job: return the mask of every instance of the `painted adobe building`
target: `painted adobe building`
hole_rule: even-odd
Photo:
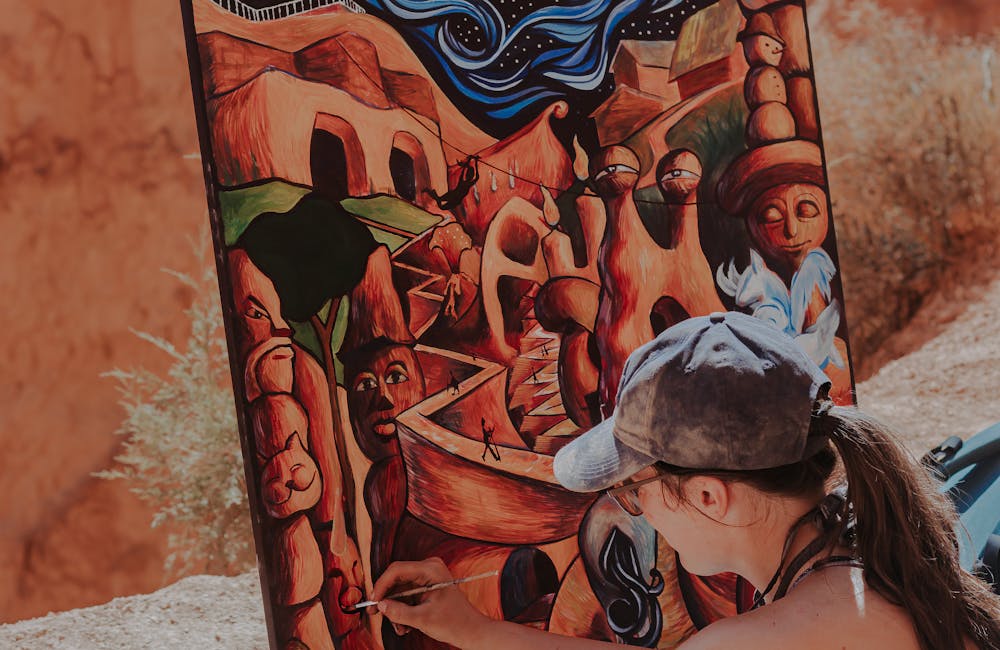
[[[217,178],[224,186],[238,186],[264,179],[279,178],[316,188],[337,199],[383,193],[399,197],[419,205],[428,205],[430,198],[425,189],[447,190],[447,166],[441,142],[438,111],[430,82],[418,75],[382,68],[374,44],[355,33],[343,32],[292,53],[264,46],[217,32],[199,35],[205,74],[203,81],[214,143],[227,143],[232,150],[215,152]]]

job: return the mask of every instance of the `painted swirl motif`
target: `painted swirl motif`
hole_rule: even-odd
[[[611,629],[628,644],[641,647],[655,647],[661,635],[663,623],[662,613],[657,599],[664,589],[664,579],[655,567],[648,572],[651,581],[648,585],[640,567],[638,555],[631,539],[616,526],[611,532],[602,549],[600,558],[602,575],[620,590],[621,595],[611,600],[604,606]]]
[[[542,101],[552,102],[571,94],[592,92],[604,88],[609,64],[624,30],[633,30],[639,17],[676,30],[687,15],[717,0],[581,0],[541,6],[513,17],[509,13],[514,3],[502,6],[487,0],[365,0],[367,8],[396,24],[413,38],[412,42],[437,62],[451,84],[466,98],[479,104],[490,117],[497,119],[511,118]],[[473,41],[462,37],[474,32],[476,37]]]

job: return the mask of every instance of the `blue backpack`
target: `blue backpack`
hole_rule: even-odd
[[[942,492],[947,493],[954,502],[960,516],[960,525],[957,531],[960,548],[960,560],[963,567],[981,576],[993,585],[993,590],[1000,594],[1000,422],[965,441],[955,437],[950,437],[925,455],[922,462],[943,480]]]

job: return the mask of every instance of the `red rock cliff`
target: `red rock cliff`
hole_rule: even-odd
[[[0,401],[0,623],[105,601],[114,596],[151,590],[163,584],[164,535],[149,528],[151,512],[127,491],[127,484],[93,479],[91,473],[109,466],[120,439],[112,434],[122,419],[113,382],[98,375],[116,366],[144,365],[158,371],[167,366],[165,357],[129,333],[129,326],[182,342],[188,325],[180,312],[191,299],[160,267],[191,271],[198,267],[187,239],[205,233],[208,222],[199,160],[183,157],[198,150],[178,2],[119,0],[30,2],[0,0],[0,224],[0,291],[6,310]]]

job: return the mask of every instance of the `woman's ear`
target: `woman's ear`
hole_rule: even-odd
[[[730,486],[719,478],[707,476],[693,476],[685,483],[684,488],[686,500],[708,518],[721,523],[730,512],[732,497]]]

